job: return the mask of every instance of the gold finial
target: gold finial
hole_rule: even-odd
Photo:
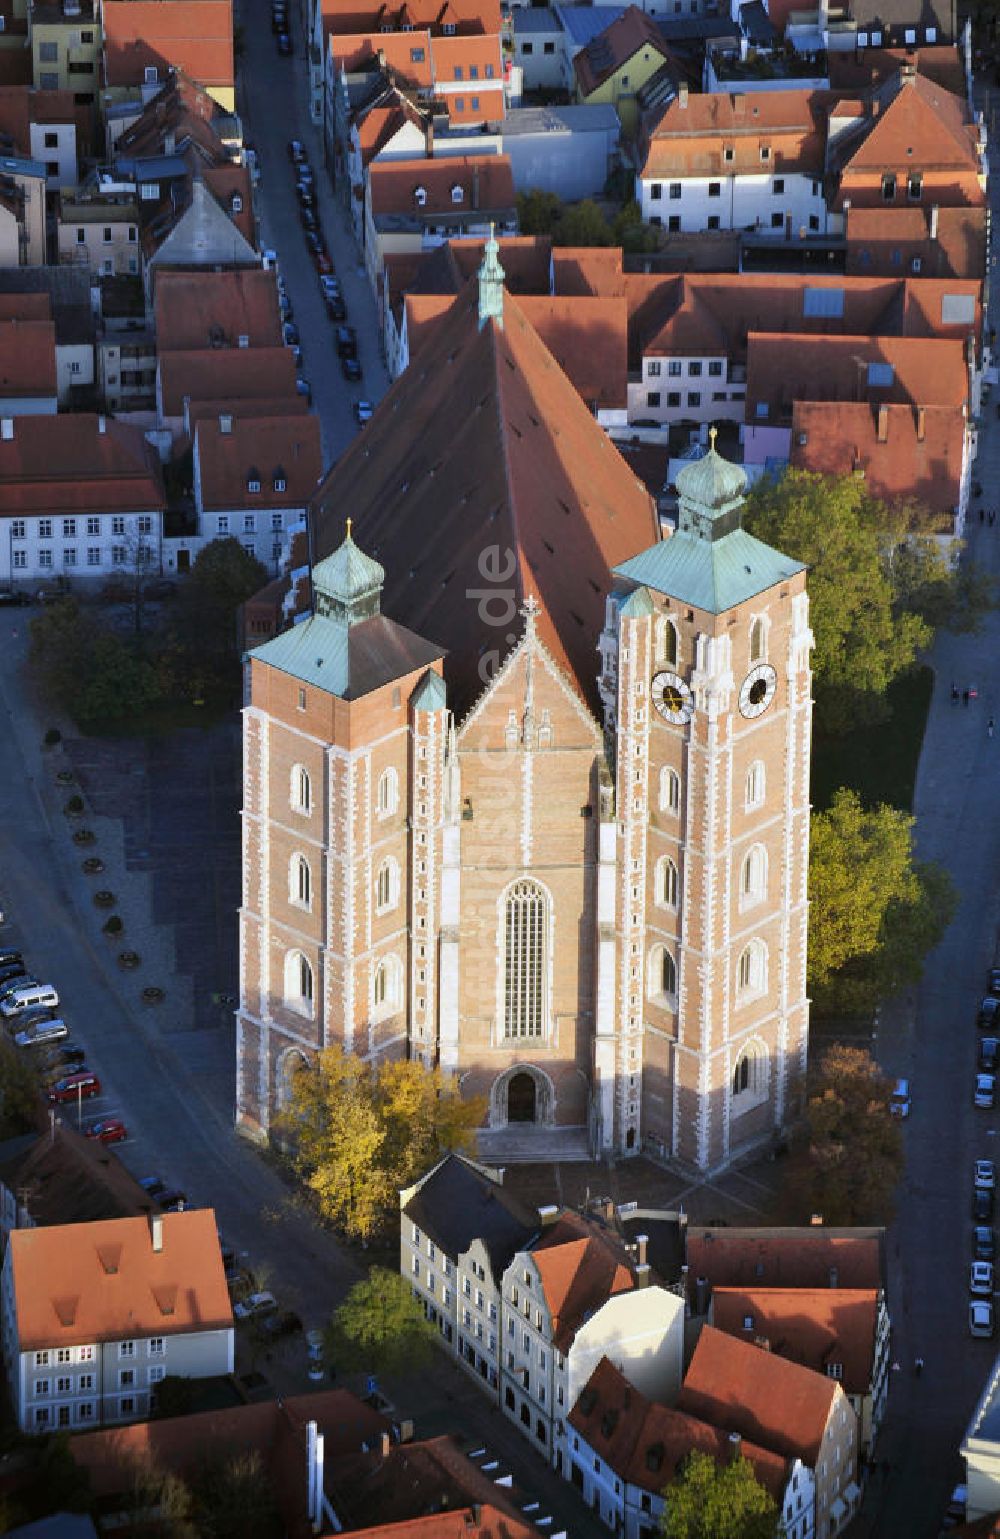
[[[352,523],[352,518],[348,517],[346,520],[346,532],[345,539],[351,539]]]
[[[709,429],[710,446],[710,450],[714,452],[718,429],[714,425]]]

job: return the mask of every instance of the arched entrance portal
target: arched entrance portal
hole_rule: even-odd
[[[536,1082],[533,1076],[525,1072],[518,1072],[509,1080],[507,1092],[507,1122],[512,1123],[532,1123],[536,1122],[537,1104]]]

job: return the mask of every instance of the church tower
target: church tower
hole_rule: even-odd
[[[746,474],[717,455],[714,430],[709,452],[680,471],[678,528],[672,536],[618,566],[601,641],[601,693],[614,776],[614,808],[602,816],[604,886],[598,900],[599,993],[595,1036],[594,1089],[604,1149],[624,1154],[644,1148],[706,1171],[725,1165],[740,1149],[766,1140],[782,1127],[807,1061],[806,953],[812,639],[803,566],[759,541],[740,527]]]

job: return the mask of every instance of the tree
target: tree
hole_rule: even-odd
[[[865,497],[863,483],[853,477],[827,478],[800,470],[789,470],[776,482],[768,478],[757,484],[748,500],[746,523],[752,534],[809,566],[810,620],[816,641],[813,665],[820,719],[830,731],[858,726],[859,718],[877,720],[884,707],[882,701],[887,686],[931,639],[931,627],[918,615],[900,611],[883,564],[879,528],[871,499]]]
[[[808,963],[809,988],[818,1010],[849,1012],[873,1009],[879,999],[920,978],[924,959],[950,921],[955,901],[951,880],[942,868],[912,860],[913,817],[884,804],[866,812],[856,791],[843,788],[835,793],[829,809],[812,818],[809,873],[810,907]]]
[[[373,1268],[368,1278],[355,1284],[333,1316],[327,1334],[328,1359],[339,1369],[391,1374],[418,1368],[428,1359],[436,1333],[408,1284],[398,1273],[384,1268]]]
[[[599,206],[591,198],[566,207],[553,235],[554,244],[558,246],[587,247],[605,247],[615,243],[614,233]]]
[[[902,502],[889,506],[881,505],[881,543],[883,566],[892,587],[895,607],[919,615],[929,626],[964,633],[977,632],[986,614],[996,605],[996,587],[993,577],[967,558],[960,562],[961,541],[952,541],[947,548],[931,535],[921,531],[927,520],[923,509],[911,503]]]
[[[353,1238],[367,1240],[395,1214],[397,1193],[447,1151],[469,1148],[486,1109],[482,1098],[461,1099],[455,1081],[439,1069],[428,1069],[416,1060],[374,1065],[333,1047],[319,1054],[315,1066],[303,1067],[293,1082],[290,1106],[280,1126],[294,1143],[296,1165],[318,1198],[322,1212]]]
[[[25,1053],[18,1050],[8,1041],[0,1041],[0,1139],[10,1138],[37,1127],[38,1101],[38,1081]]]
[[[826,1225],[853,1225],[885,1222],[891,1213],[892,1195],[904,1165],[900,1124],[889,1111],[892,1081],[884,1075],[867,1050],[836,1044],[828,1048],[810,1077],[804,1123],[793,1133],[794,1158],[790,1186],[800,1199],[804,1213],[820,1213]]]
[[[517,199],[519,223],[521,235],[542,236],[552,234],[561,216],[562,203],[556,194],[535,188],[519,194]]]
[[[190,1413],[194,1400],[194,1386],[190,1377],[173,1374],[167,1374],[155,1387],[153,1393],[151,1419],[167,1419],[184,1416]]]
[[[235,678],[237,661],[237,613],[241,605],[265,584],[268,576],[263,566],[234,537],[213,540],[200,551],[174,605],[171,644],[176,655],[174,672],[185,679],[196,697]]]
[[[285,1531],[268,1473],[258,1450],[250,1449],[221,1459],[206,1462],[196,1473],[191,1484],[198,1533],[205,1539],[282,1539]]]
[[[156,671],[138,647],[105,628],[92,613],[83,611],[75,600],[69,599],[49,607],[31,622],[29,665],[43,693],[62,709],[68,710],[82,727],[89,728],[117,721],[158,701],[161,691]]]
[[[680,1473],[663,1492],[667,1504],[661,1519],[661,1533],[665,1539],[776,1539],[780,1532],[778,1507],[771,1495],[757,1480],[751,1463],[744,1456],[722,1466],[706,1453],[694,1449],[685,1461]]]

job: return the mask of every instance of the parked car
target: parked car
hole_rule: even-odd
[[[974,1180],[974,1186],[978,1189],[993,1189],[996,1185],[996,1174],[994,1162],[990,1159],[977,1159],[975,1163]]]
[[[52,1018],[44,1021],[37,1021],[25,1028],[19,1021],[20,1028],[13,1037],[14,1046],[22,1049],[37,1048],[67,1039],[69,1035],[69,1027],[63,1019]]]
[[[298,345],[301,339],[298,328],[293,322],[286,322],[283,326],[283,340],[286,346],[291,346]]]
[[[304,235],[306,245],[313,257],[325,250],[324,243],[321,233],[317,229],[314,228],[305,230]]]
[[[896,1081],[890,1098],[889,1107],[890,1115],[899,1118],[907,1118],[910,1113],[910,1102],[909,1081],[905,1077]]]
[[[7,607],[15,607],[24,605],[30,603],[28,595],[18,590],[6,589],[0,589],[0,606]]]
[[[162,1212],[168,1212],[181,1211],[187,1204],[187,1197],[183,1190],[176,1188],[167,1188],[156,1193],[154,1199]]]
[[[251,1293],[246,1299],[234,1305],[233,1313],[236,1319],[245,1320],[276,1313],[278,1309],[277,1301],[269,1291]]]
[[[48,1048],[41,1059],[41,1068],[44,1075],[52,1079],[63,1077],[67,1065],[77,1067],[86,1063],[86,1053],[82,1045],[70,1039]]]
[[[293,47],[291,37],[287,32],[282,32],[278,34],[277,43],[277,50],[280,55],[289,56],[293,55]]]
[[[23,962],[23,957],[21,951],[15,948],[4,948],[0,950],[0,968],[4,968],[16,964]]]
[[[58,1081],[48,1089],[46,1098],[50,1103],[59,1104],[73,1101],[80,1097],[91,1098],[101,1094],[101,1084],[99,1078],[87,1069],[69,1075]]]
[[[310,406],[312,403],[312,388],[310,382],[302,376],[296,376],[296,390],[298,394],[304,397]]]
[[[151,600],[158,601],[168,599],[177,593],[177,585],[174,580],[162,577],[152,579],[143,584],[142,591],[144,597]]]
[[[318,217],[314,207],[304,205],[300,207],[300,221],[303,227],[306,232],[316,232],[318,229]]]
[[[995,1075],[980,1072],[976,1077],[974,1104],[978,1109],[992,1109],[995,1102]]]
[[[992,1338],[995,1331],[994,1307],[991,1300],[975,1299],[969,1303],[969,1327],[970,1335],[975,1338]]]
[[[30,986],[39,982],[32,974],[25,975],[21,974],[10,978],[6,981],[0,984],[0,1004],[7,1000],[12,994],[22,987]]]
[[[996,1236],[993,1227],[980,1225],[973,1228],[973,1254],[975,1259],[979,1260],[994,1261],[996,1254]]]
[[[18,961],[0,968],[0,985],[5,984],[13,980],[18,980],[26,978],[26,969],[22,962]]]
[[[1000,997],[1000,967],[994,967],[989,970],[987,987],[990,995]]]
[[[345,321],[347,316],[347,311],[345,303],[341,297],[327,297],[326,302],[327,311],[329,319],[337,324]]]
[[[1000,998],[993,995],[987,995],[981,999],[977,1015],[977,1026],[982,1029],[992,1030],[1000,1027]]]
[[[307,152],[303,142],[297,139],[289,140],[288,149],[289,158],[295,165],[300,166],[308,161]]]
[[[317,271],[320,275],[327,274],[333,270],[333,264],[328,252],[323,245],[321,241],[317,249],[312,251],[313,261]]]
[[[1000,1060],[1000,1039],[988,1036],[980,1038],[978,1048],[978,1065],[981,1070],[994,1073]]]
[[[372,419],[374,409],[370,401],[363,399],[358,399],[353,404],[353,412],[358,425],[362,426]]]
[[[267,1315],[260,1320],[259,1327],[261,1334],[271,1339],[279,1339],[302,1331],[303,1327],[300,1317],[294,1311],[286,1311],[281,1313]]]
[[[326,295],[341,294],[341,284],[335,273],[324,274],[320,279],[321,287]]]
[[[356,328],[346,325],[342,325],[337,327],[336,336],[336,345],[338,356],[342,358],[347,357],[357,357],[358,346]]]
[[[304,206],[314,206],[315,196],[315,191],[313,181],[301,179],[296,183],[296,193],[300,203]]]
[[[980,1189],[974,1190],[972,1204],[972,1218],[976,1224],[987,1224],[992,1221],[994,1209],[994,1189]]]
[[[953,1490],[945,1512],[942,1526],[946,1531],[966,1522],[968,1492],[966,1484],[958,1484]]]
[[[298,164],[297,171],[299,181],[313,182],[314,178],[313,171],[308,159],[304,159]]]
[[[166,1183],[164,1183],[160,1177],[153,1175],[138,1179],[138,1183],[143,1189],[149,1195],[155,1199],[160,1193],[167,1190]]]
[[[283,8],[273,7],[272,11],[271,24],[272,32],[276,34],[287,32],[288,23],[287,10]]]
[[[992,1297],[994,1289],[993,1264],[988,1261],[975,1260],[971,1263],[970,1270],[969,1289],[970,1293],[976,1296]]]
[[[85,1136],[105,1144],[111,1144],[125,1141],[128,1135],[126,1126],[123,1120],[115,1117],[111,1118],[99,1119],[85,1126],[83,1130]]]

